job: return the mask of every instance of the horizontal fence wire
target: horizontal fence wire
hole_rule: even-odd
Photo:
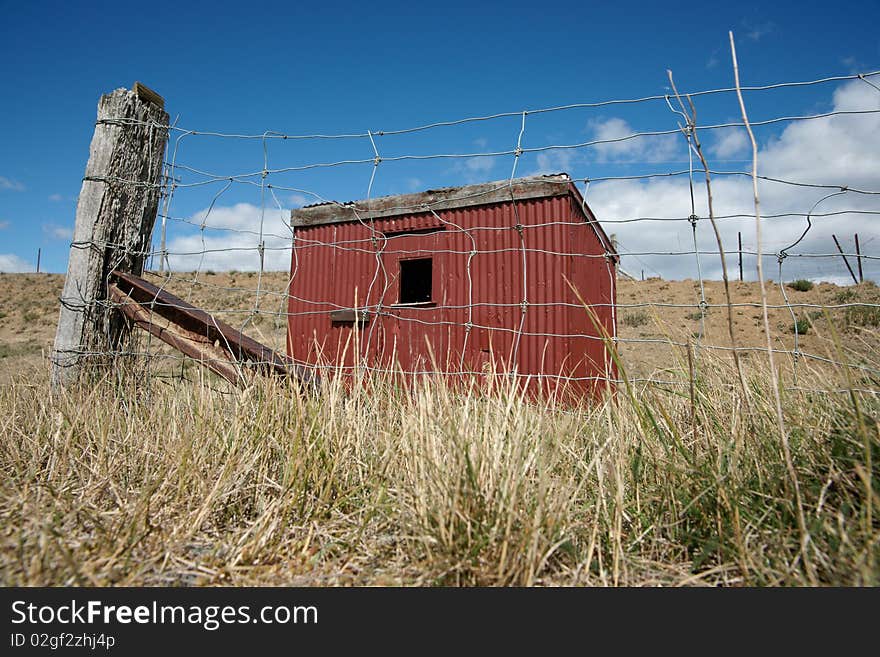
[[[318,373],[480,378],[495,370],[518,381],[569,384],[642,384],[677,388],[690,384],[685,355],[694,352],[698,373],[709,357],[780,355],[785,387],[806,392],[877,392],[880,295],[872,281],[880,272],[874,216],[880,214],[880,170],[778,165],[800,131],[833,129],[868,141],[880,131],[880,95],[873,72],[741,88],[762,109],[784,106],[776,97],[797,91],[823,95],[832,108],[811,113],[788,112],[733,122],[736,87],[595,101],[429,122],[406,128],[297,134],[271,130],[249,133],[171,127],[156,236],[147,251],[150,281],[285,354],[293,363]],[[584,221],[536,210],[514,191],[552,182],[571,187]],[[742,139],[745,127],[766,131],[755,177],[763,198],[764,239],[755,240],[755,212],[748,194],[753,180]],[[433,268],[429,304],[407,303],[402,290],[403,263],[430,259]],[[184,369],[187,359],[147,336],[131,349],[84,356],[134,356]],[[607,283],[607,294],[573,289],[563,275],[583,266]],[[329,205],[338,218],[324,226],[295,222],[315,209]],[[853,373],[854,388],[819,385],[828,369]],[[594,138],[559,141],[558,136],[573,124],[594,126]],[[770,298],[762,304],[754,272],[758,256],[771,279],[764,282]],[[459,186],[456,209],[443,196],[415,195],[416,191]],[[765,308],[772,316],[770,347],[755,314]],[[85,249],[120,248],[116,243],[80,241],[70,246]],[[584,249],[580,231],[600,236],[599,249]],[[486,189],[475,184],[496,179],[492,201],[481,205]],[[500,266],[506,284],[487,284],[492,266]],[[111,178],[94,178],[115,187],[148,183]],[[143,124],[121,117],[104,121],[123,128]],[[625,120],[594,111],[640,111]],[[721,258],[725,256],[730,298],[723,293]],[[490,127],[496,148],[472,132]],[[739,162],[743,167],[712,167],[712,160]],[[499,163],[509,170],[503,179],[489,176]],[[468,216],[461,207],[497,209]],[[502,348],[479,342],[491,334]],[[565,169],[567,178],[542,176]],[[401,191],[383,198],[378,188]],[[718,136],[733,135],[731,148]],[[432,185],[428,173],[447,184]],[[659,144],[657,158],[646,144]]]

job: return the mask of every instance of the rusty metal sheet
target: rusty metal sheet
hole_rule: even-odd
[[[285,376],[291,375],[303,383],[310,383],[313,379],[311,372],[211,315],[168,292],[139,277],[114,270],[110,275],[109,296],[122,312],[138,326],[186,354],[202,362],[213,371],[232,383],[238,384],[243,381],[241,363],[247,364],[249,369]]]
[[[243,379],[243,375],[229,358],[229,353],[218,347],[204,336],[193,333],[148,310],[119,289],[115,284],[109,284],[108,289],[108,297],[117,307],[119,311],[140,328],[146,331],[190,357],[198,361],[231,383],[237,383]]]

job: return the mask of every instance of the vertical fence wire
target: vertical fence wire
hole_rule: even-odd
[[[530,312],[544,312],[541,305],[567,312],[579,303],[562,293],[547,301],[533,295],[536,286],[544,284],[530,268],[531,257],[589,263],[593,257],[602,257],[611,295],[610,302],[589,303],[598,310],[606,306],[611,319],[612,344],[627,345],[635,349],[686,348],[692,337],[651,336],[650,331],[633,331],[628,325],[629,316],[621,311],[654,308],[665,314],[691,309],[700,326],[695,335],[695,356],[704,351],[737,356],[764,351],[772,361],[774,355],[789,356],[795,388],[800,386],[799,365],[805,358],[817,365],[839,363],[836,358],[805,349],[802,319],[809,320],[824,308],[851,314],[849,308],[880,308],[877,297],[847,299],[845,303],[802,303],[792,298],[785,285],[790,263],[796,263],[800,272],[821,271],[823,262],[833,262],[840,256],[808,234],[815,218],[829,223],[839,217],[871,218],[880,214],[880,207],[875,202],[880,190],[839,180],[788,179],[754,169],[751,173],[756,198],[759,184],[802,189],[811,192],[831,191],[817,200],[805,214],[792,207],[763,217],[757,210],[755,249],[741,252],[756,262],[761,298],[735,302],[730,299],[721,243],[723,224],[743,221],[748,215],[741,211],[713,213],[709,177],[733,181],[750,175],[747,171],[708,168],[696,134],[719,130],[765,128],[845,117],[850,123],[872,121],[880,111],[880,107],[841,108],[810,115],[777,116],[749,122],[741,100],[743,120],[698,125],[693,100],[737,92],[774,93],[789,87],[834,83],[864,84],[879,89],[871,80],[877,72],[805,82],[691,92],[683,96],[692,104],[690,113],[676,90],[677,109],[668,94],[506,113],[419,126],[406,129],[332,135],[294,135],[270,130],[252,134],[212,133],[173,127],[176,137],[169,152],[162,181],[161,223],[163,239],[154,251],[149,245],[146,250],[162,274],[159,287],[177,292],[190,303],[210,292],[217,300],[209,310],[219,316],[242,317],[236,326],[244,332],[260,332],[256,318],[270,315],[276,329],[282,326],[294,331],[299,317],[306,318],[326,312],[325,307],[349,307],[355,299],[345,303],[315,297],[302,288],[303,256],[309,249],[328,248],[344,263],[347,254],[370,253],[373,260],[368,287],[359,294],[355,303],[373,317],[359,345],[356,364],[367,371],[381,371],[385,366],[373,353],[391,346],[383,334],[386,320],[414,329],[440,327],[449,340],[454,328],[461,330],[461,344],[450,346],[430,368],[416,367],[419,372],[436,367],[454,375],[479,374],[468,369],[474,347],[474,331],[490,331],[510,337],[507,368],[514,378],[547,377],[563,380],[580,379],[608,380],[611,376],[607,365],[578,376],[557,372],[524,370],[522,363],[544,361],[532,352],[542,339],[543,350],[552,349],[555,340],[587,345],[602,337],[585,330],[554,333],[528,327],[541,325],[528,320]],[[439,303],[439,310],[393,315],[387,306],[397,274],[388,270],[389,237],[380,228],[385,225],[373,210],[379,165],[388,162],[409,166],[473,161],[477,158],[495,159],[511,157],[511,171],[503,182],[509,193],[512,225],[474,225],[453,219],[449,209],[423,202],[409,210],[411,214],[429,213],[448,235],[464,238],[444,242],[436,255],[460,259],[464,280],[462,300]],[[598,224],[617,233],[633,225],[647,229],[657,226],[669,229],[648,249],[636,230],[624,234],[619,254],[608,253],[595,254],[566,250],[560,251],[530,237],[543,229],[575,230],[566,218],[546,216],[537,227],[521,218],[522,201],[515,191],[528,188],[529,170],[523,178],[516,178],[528,158],[551,154],[591,174],[569,178],[573,184],[583,182],[582,209],[587,217],[587,192],[600,203],[590,186],[624,182],[639,186],[650,180],[684,178],[687,186],[675,188],[682,193],[681,205],[691,208],[686,216],[663,216],[661,210],[630,216],[598,216]],[[325,203],[326,187],[319,190],[308,184],[289,185],[290,178],[341,171],[350,167],[370,168],[365,200],[335,205],[342,219],[365,227],[365,237],[320,244],[308,230],[283,219],[289,211],[278,194],[291,189]],[[549,117],[613,106],[643,105],[660,101],[680,119],[676,129],[642,130],[578,142],[553,143],[530,122],[530,147],[524,142],[528,115]],[[697,302],[679,303],[657,299],[619,299],[616,257],[639,259],[653,269],[666,259],[691,257],[698,290]],[[514,146],[510,150],[470,152],[380,153],[378,139],[392,136],[401,142],[434,131],[449,131],[514,117],[520,120]],[[675,135],[682,137],[687,154],[686,167],[642,173],[618,174],[601,171],[600,161],[594,154],[642,141]],[[262,148],[262,163],[258,169],[227,173],[211,172],[185,161],[197,139],[200,145],[214,139],[222,145],[233,141],[260,140]],[[771,308],[763,287],[764,244],[760,232],[761,222],[783,221],[796,216],[806,217],[807,227],[794,242],[776,252],[781,305]],[[479,290],[475,267],[480,267],[482,253],[516,258],[517,299],[491,299]],[[288,163],[284,154],[270,158],[270,149],[291,144],[360,143],[369,141],[371,158],[314,160],[296,164]],[[245,287],[230,281],[223,286],[205,272],[236,261],[247,251],[255,252],[255,286]],[[734,331],[734,314],[761,308],[767,344],[739,344]],[[259,196],[253,227],[227,224],[218,211],[228,212],[249,188]],[[718,249],[704,247],[694,186],[700,176],[707,183],[711,221]],[[706,316],[715,308],[725,308],[729,316],[730,344],[711,342]],[[726,299],[723,304],[709,303],[711,278],[703,265],[719,257],[724,272]],[[768,311],[785,311],[791,318],[792,348],[785,346],[785,334],[772,338]],[[667,373],[647,372],[640,377],[647,382],[670,386],[682,382]],[[688,248],[672,248],[672,235],[684,221],[690,230]],[[284,253],[290,268],[282,287],[269,278]],[[876,376],[880,370],[869,358],[846,363],[867,376]],[[830,197],[841,196],[858,200],[818,214],[819,205]],[[476,309],[496,310],[498,316],[516,317],[510,325],[495,325]],[[870,272],[876,271],[880,257],[867,250],[859,254]],[[484,236],[515,230],[514,246],[504,247],[505,241],[488,239]],[[204,190],[210,190],[204,210],[194,212],[188,198],[205,198]],[[248,307],[221,298],[226,294],[249,299]],[[288,354],[305,366],[318,366],[303,354]],[[703,165],[702,173],[694,167],[694,155],[698,155]],[[155,341],[149,338],[145,352],[155,353]],[[869,237],[864,246],[871,244],[870,231],[860,231]],[[576,158],[563,159],[560,154],[574,154]],[[215,235],[230,236],[228,244]],[[382,180],[392,184],[390,174]],[[628,242],[641,245],[628,248]],[[286,348],[292,349],[289,336]],[[166,352],[162,357],[175,358]]]

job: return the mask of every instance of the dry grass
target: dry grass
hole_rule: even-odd
[[[796,512],[769,399],[766,374],[754,360],[749,368],[750,413],[746,415],[729,362],[707,361],[691,398],[686,389],[623,389],[603,402],[575,409],[528,401],[501,381],[493,393],[457,394],[438,382],[426,381],[410,392],[388,380],[371,379],[347,391],[337,378],[309,396],[278,383],[257,380],[248,390],[217,392],[207,381],[134,383],[139,378],[122,374],[62,396],[51,396],[44,381],[0,387],[0,466],[4,472],[0,490],[0,583],[7,585],[192,585],[203,584],[334,585],[338,584],[491,585],[576,584],[609,585],[797,585],[811,583],[802,563]],[[782,401],[808,521],[809,548],[818,584],[877,585],[878,581],[878,404],[872,395],[787,391]]]
[[[879,400],[860,389],[879,389],[869,372],[801,361],[796,390],[789,371],[783,371],[785,421],[806,520],[808,569],[805,565],[792,481],[782,450],[764,356],[755,352],[746,361],[749,400],[743,399],[729,354],[701,350],[692,387],[685,351],[676,347],[625,345],[621,373],[636,378],[656,371],[679,386],[622,385],[614,396],[574,409],[526,398],[499,376],[493,388],[457,392],[431,379],[410,390],[386,376],[347,389],[339,378],[326,378],[317,393],[303,395],[280,382],[258,380],[245,390],[230,389],[191,364],[183,369],[190,379],[146,377],[136,367],[58,396],[51,393],[40,352],[52,341],[54,298],[39,287],[60,286],[60,277],[26,277],[4,296],[0,332],[0,437],[0,585],[341,585],[350,584],[461,585],[877,585],[880,551]],[[801,349],[878,368],[878,323],[873,306],[852,306],[813,316]],[[621,329],[630,335],[687,339],[697,322],[685,315],[694,308],[648,308],[651,323]],[[215,274],[210,285],[189,289],[193,303],[209,308],[249,307],[250,293],[217,288],[247,286],[233,274]],[[620,286],[621,301],[675,303],[693,296],[692,282],[649,281]],[[820,284],[797,299],[818,304],[876,301],[880,293],[871,285],[840,289]],[[745,344],[761,338],[750,309],[741,308],[737,326]],[[723,341],[722,312],[710,311],[705,321],[709,343]],[[785,309],[775,312],[779,344],[790,347],[791,315]],[[252,327],[265,343],[280,331],[269,319]],[[754,289],[737,283],[734,300],[747,299]],[[840,388],[842,393],[811,392],[806,388]],[[4,274],[0,286],[16,280]]]

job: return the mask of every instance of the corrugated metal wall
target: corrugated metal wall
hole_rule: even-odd
[[[529,376],[532,389],[553,392],[561,381],[578,395],[593,390],[592,377],[605,377],[607,358],[598,332],[567,283],[566,277],[588,302],[603,304],[594,308],[601,324],[613,335],[613,262],[604,259],[605,248],[570,195],[447,210],[370,221],[338,223],[296,229],[289,306],[288,354],[300,362],[353,365],[355,346],[371,366],[388,367],[397,362],[403,371],[480,372],[491,366]],[[433,258],[432,299],[436,306],[399,306],[401,260]],[[330,311],[354,307],[381,307],[378,317],[373,312],[368,322],[358,328],[352,323],[332,322]],[[399,233],[440,228],[444,230],[411,234]]]

